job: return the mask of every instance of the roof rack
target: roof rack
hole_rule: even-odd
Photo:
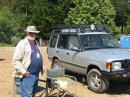
[[[92,24],[90,25],[83,24],[79,25],[60,25],[54,28],[53,32],[56,33],[79,33],[92,32],[107,32],[108,34],[109,30],[108,26],[104,24],[104,25],[97,24],[97,25]]]

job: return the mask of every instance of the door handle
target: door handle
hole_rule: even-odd
[[[69,53],[65,53],[68,55],[69,55]]]
[[[59,53],[59,51],[56,51],[56,53]]]

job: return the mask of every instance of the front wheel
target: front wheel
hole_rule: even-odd
[[[128,84],[130,84],[130,77],[127,81]]]
[[[54,59],[52,64],[52,68],[61,68],[61,65],[59,60],[58,59]]]
[[[108,89],[109,86],[109,82],[106,77],[103,77],[103,76],[98,69],[92,69],[88,72],[87,76],[87,79],[88,87],[93,91],[97,93],[101,93]]]

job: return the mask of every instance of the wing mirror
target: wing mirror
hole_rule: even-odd
[[[77,48],[79,47],[72,47],[71,50],[74,51],[80,52],[82,50]]]

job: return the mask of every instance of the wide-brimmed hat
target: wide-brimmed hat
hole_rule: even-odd
[[[41,31],[37,31],[36,26],[28,26],[25,31],[27,32],[38,33]]]

